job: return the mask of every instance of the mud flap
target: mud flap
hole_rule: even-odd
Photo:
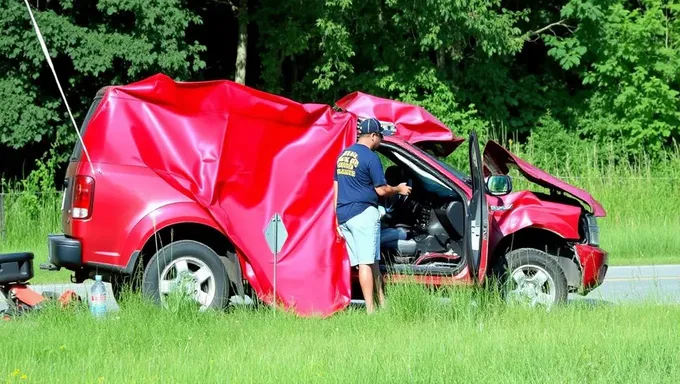
[[[228,277],[230,281],[230,285],[234,288],[238,296],[242,299],[244,299],[244,288],[242,276],[241,271],[241,267],[238,259],[235,253],[228,252],[226,256],[221,256],[219,257],[225,267]]]

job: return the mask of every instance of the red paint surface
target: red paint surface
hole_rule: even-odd
[[[530,191],[519,191],[500,198],[502,206],[513,206],[507,210],[500,210],[493,212],[493,216],[502,235],[506,236],[525,228],[532,228],[543,229],[557,234],[566,239],[579,240],[578,228],[581,211],[580,207],[565,205],[541,200]]]
[[[263,300],[270,303],[273,285],[273,256],[266,243],[264,231],[272,215],[280,213],[290,235],[279,256],[277,271],[277,295],[280,302],[301,314],[329,314],[345,307],[349,302],[348,263],[344,244],[335,241],[332,201],[332,178],[337,154],[355,140],[356,116],[334,113],[330,106],[298,103],[225,81],[197,83],[177,83],[164,76],[155,76],[137,83],[109,89],[88,127],[85,142],[97,170],[95,201],[92,220],[71,224],[71,233],[83,239],[83,261],[124,265],[133,248],[140,249],[143,240],[151,234],[154,220],[156,228],[190,219],[216,225],[233,243],[248,264],[245,268],[247,278]],[[198,209],[176,206],[188,202],[198,203]],[[97,227],[117,228],[105,235]],[[83,163],[78,172],[87,173],[88,166]],[[129,235],[129,241],[120,235],[120,231]],[[94,236],[95,230],[104,236]]]
[[[413,144],[438,142],[440,155],[445,156],[452,152],[466,139],[456,136],[450,129],[424,108],[388,99],[378,97],[355,91],[336,102],[337,106],[362,118],[374,117],[381,121],[393,123],[396,127],[399,137]]]
[[[521,159],[504,148],[499,144],[493,141],[489,141],[484,150],[484,161],[487,174],[489,173],[498,174],[507,174],[511,166],[515,166],[527,179],[539,185],[546,187],[551,187],[567,193],[575,197],[590,206],[596,216],[604,217],[606,214],[602,206],[586,191],[566,183]]]
[[[600,285],[603,281],[605,276],[603,272],[607,270],[603,270],[603,266],[608,266],[608,253],[597,247],[581,244],[575,246],[576,252],[579,258],[582,268],[582,281],[583,287],[587,290],[591,290]]]
[[[334,211],[332,205],[332,178],[337,154],[356,139],[356,118],[373,114],[381,120],[396,123],[397,135],[385,138],[408,150],[458,185],[468,199],[471,195],[470,187],[411,145],[436,142],[449,149],[457,147],[462,140],[422,108],[358,93],[351,94],[337,103],[348,112],[335,112],[327,105],[303,104],[226,81],[178,83],[161,74],[127,86],[109,87],[89,123],[84,139],[97,172],[93,175],[87,162],[71,163],[67,176],[88,175],[95,177],[95,195],[91,218],[86,220],[64,219],[64,233],[82,241],[83,261],[125,266],[133,252],[140,249],[157,230],[178,223],[197,223],[214,228],[227,235],[234,244],[246,278],[262,301],[271,302],[273,283],[273,257],[265,241],[264,230],[274,213],[282,214],[289,236],[279,256],[277,275],[277,299],[301,315],[328,315],[347,306],[350,298],[349,264],[344,243],[336,238]],[[487,266],[486,250],[492,253],[496,234],[503,236],[529,226],[544,228],[567,238],[578,237],[578,208],[542,201],[529,192],[519,192],[503,198],[502,203],[513,203],[513,210],[493,213],[489,231],[490,243],[485,240],[479,269],[482,280]],[[419,282],[436,285],[473,282],[467,268],[454,277],[414,277]],[[488,195],[489,204],[499,204],[502,200]],[[387,279],[398,280],[404,277],[392,276]]]

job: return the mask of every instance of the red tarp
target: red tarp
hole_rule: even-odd
[[[288,239],[280,253],[277,268],[277,295],[280,303],[303,315],[328,315],[347,306],[350,300],[349,265],[344,244],[336,239],[332,186],[336,156],[356,139],[356,117],[348,113],[334,113],[329,105],[303,104],[226,81],[180,83],[161,74],[136,83],[111,88],[103,101],[104,106],[96,118],[98,124],[108,124],[112,127],[103,143],[86,141],[96,163],[98,154],[107,153],[98,146],[125,145],[124,158],[107,159],[114,162],[149,167],[167,182],[205,208],[249,264],[247,278],[263,301],[270,302],[273,286],[273,256],[266,242],[264,231],[274,213],[281,214],[288,233]]]
[[[428,144],[427,148],[434,150],[440,156],[449,156],[465,139],[457,136],[453,132],[434,116],[423,108],[389,99],[382,98],[360,92],[353,92],[337,102],[337,106],[362,118],[374,117],[381,121],[390,122],[396,125],[398,136],[412,144]]]
[[[270,304],[273,287],[273,257],[265,239],[264,230],[275,213],[281,214],[289,237],[279,256],[277,271],[277,294],[279,302],[301,315],[329,315],[346,307],[350,300],[349,264],[344,243],[336,238],[332,183],[337,155],[347,146],[355,142],[357,118],[354,113],[334,112],[329,105],[303,104],[227,81],[177,83],[162,74],[136,83],[110,88],[93,120],[103,131],[101,140],[85,140],[94,162],[105,162],[150,168],[170,185],[202,206],[234,244],[241,256],[247,260],[246,277],[262,300]],[[396,123],[397,135],[413,142],[425,138],[447,141],[453,139],[452,133],[432,116],[424,116],[421,108],[394,102],[396,116],[383,111],[378,118]],[[436,120],[433,126],[415,127]]]

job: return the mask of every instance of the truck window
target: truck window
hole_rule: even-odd
[[[86,130],[89,122],[93,114],[97,107],[100,103],[102,99],[102,96],[97,96],[93,101],[89,109],[81,126],[80,131],[81,136],[84,136]],[[82,154],[82,146],[80,140],[76,137],[76,142],[74,148],[70,161],[80,161]]]

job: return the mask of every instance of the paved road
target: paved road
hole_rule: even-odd
[[[612,267],[608,271],[605,281],[601,286],[584,297],[577,295],[569,295],[572,300],[585,300],[597,303],[616,303],[636,301],[651,300],[662,303],[680,303],[680,265],[660,265],[658,266]],[[72,289],[84,299],[88,296],[89,289],[93,282],[89,281],[83,284],[54,284],[32,285],[32,288],[39,292],[48,291],[60,293],[67,289]],[[110,285],[106,283],[109,310],[118,310],[119,308],[113,297]]]
[[[604,283],[582,299],[597,300],[615,303],[646,300],[664,303],[680,303],[680,265],[659,265],[651,266],[610,267]],[[574,300],[580,298],[573,295]]]

